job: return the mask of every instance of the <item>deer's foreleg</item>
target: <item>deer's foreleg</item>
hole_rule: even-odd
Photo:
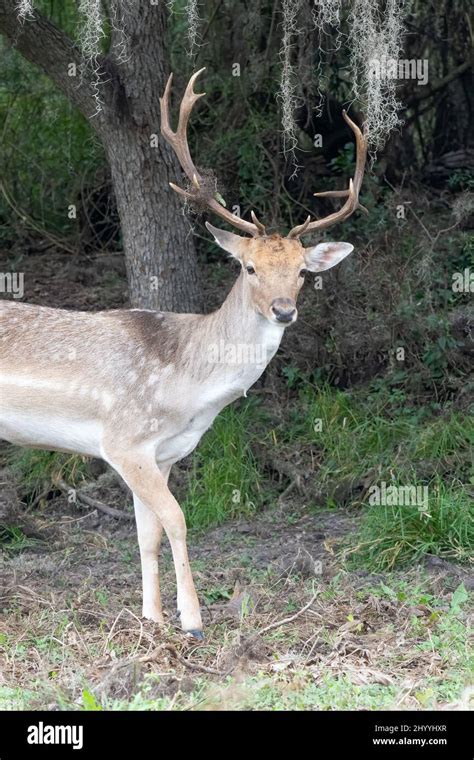
[[[141,535],[145,536],[151,524],[154,538],[148,540],[143,538],[145,561],[152,559],[158,547],[158,533],[156,520],[153,524],[142,510],[142,506],[147,507],[154,514],[165,531],[170,542],[175,568],[177,587],[177,604],[183,630],[201,638],[202,634],[202,623],[200,609],[189,563],[186,541],[186,525],[183,513],[178,503],[169,490],[167,484],[167,475],[162,473],[150,453],[137,451],[131,454],[123,450],[106,450],[107,460],[119,473],[133,492],[136,500],[140,502],[138,509]],[[159,600],[159,583],[158,576],[154,577],[152,571],[156,566],[145,564],[145,576],[149,583],[147,591],[147,601],[154,600],[151,604],[155,614],[158,610],[157,604]]]

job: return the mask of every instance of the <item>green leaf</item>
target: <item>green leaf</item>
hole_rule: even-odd
[[[84,709],[91,711],[102,711],[102,707],[97,701],[94,695],[86,690],[82,690],[82,697]]]
[[[415,696],[418,701],[423,707],[427,707],[432,700],[435,695],[434,691],[431,687],[423,691],[416,691]]]
[[[398,599],[397,598],[397,595],[395,591],[386,585],[382,582],[380,582],[380,585],[385,594],[387,595],[394,600]]]
[[[451,612],[455,614],[460,612],[462,605],[469,599],[469,595],[463,583],[461,583],[452,594],[451,603],[451,607],[450,605]]]

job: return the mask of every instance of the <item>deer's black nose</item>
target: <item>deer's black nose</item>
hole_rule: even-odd
[[[293,300],[288,298],[278,298],[273,300],[271,305],[271,309],[278,322],[285,323],[289,323],[294,320],[296,313],[296,306]]]

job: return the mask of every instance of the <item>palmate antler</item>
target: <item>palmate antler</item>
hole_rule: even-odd
[[[229,211],[211,195],[202,193],[203,178],[196,168],[190,154],[187,138],[187,126],[192,109],[197,100],[205,95],[205,93],[195,93],[193,88],[196,80],[206,68],[202,68],[191,76],[180,105],[178,126],[175,132],[171,129],[169,118],[169,101],[173,75],[170,75],[163,95],[160,99],[161,119],[161,133],[172,148],[191,184],[191,188],[187,191],[170,182],[171,188],[187,199],[205,203],[209,209],[235,227],[255,237],[266,235],[265,228],[252,210],[251,215],[252,223],[244,220]],[[302,235],[318,229],[325,229],[347,218],[358,208],[366,210],[359,202],[358,198],[363,178],[367,153],[367,128],[362,132],[343,110],[343,117],[355,134],[357,155],[354,179],[350,181],[348,190],[314,193],[318,197],[347,197],[346,203],[339,210],[321,219],[312,221],[309,215],[304,223],[293,228],[287,236],[296,240]]]
[[[171,130],[169,119],[169,98],[172,84],[173,74],[170,74],[163,96],[160,100],[161,116],[161,133],[173,149],[179,161],[195,192],[184,190],[170,182],[170,186],[177,192],[186,198],[191,200],[198,198],[200,202],[204,201],[209,209],[235,227],[254,236],[265,235],[265,229],[252,210],[251,215],[253,223],[248,222],[233,214],[220,204],[214,197],[210,196],[204,198],[200,195],[202,179],[191,158],[187,138],[187,126],[192,109],[197,100],[205,95],[205,93],[195,93],[193,87],[197,78],[206,68],[202,69],[193,74],[188,83],[180,106],[178,126],[175,133]]]
[[[354,178],[349,180],[349,189],[340,191],[328,191],[313,194],[317,197],[346,197],[347,199],[344,205],[337,211],[321,219],[312,221],[309,215],[303,224],[293,228],[288,235],[289,238],[297,238],[304,234],[312,231],[325,229],[349,217],[357,208],[361,208],[367,214],[367,209],[360,204],[358,198],[364,174],[367,152],[367,128],[365,124],[363,133],[359,128],[350,118],[344,109],[343,117],[354,133],[356,140],[356,166]]]

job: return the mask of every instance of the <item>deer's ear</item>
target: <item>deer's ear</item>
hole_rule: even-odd
[[[328,242],[319,244],[311,248],[305,249],[305,259],[308,270],[314,272],[320,272],[331,268],[336,265],[346,257],[353,251],[354,246],[345,242]]]
[[[215,227],[207,221],[206,223],[206,227],[213,236],[219,246],[240,261],[242,260],[243,248],[245,244],[246,238],[244,238],[231,232],[225,231]]]

